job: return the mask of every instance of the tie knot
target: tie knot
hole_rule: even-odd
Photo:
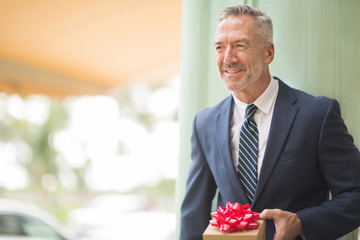
[[[252,118],[254,115],[257,109],[258,109],[256,105],[252,104],[251,104],[247,106],[246,109],[246,118]]]

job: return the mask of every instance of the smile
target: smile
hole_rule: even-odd
[[[228,73],[232,74],[237,73],[241,71],[241,69],[237,70],[225,70],[226,73]]]

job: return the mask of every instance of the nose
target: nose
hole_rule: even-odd
[[[238,61],[238,59],[236,55],[235,49],[231,48],[232,47],[227,47],[226,52],[225,50],[224,63],[226,64],[230,64]]]

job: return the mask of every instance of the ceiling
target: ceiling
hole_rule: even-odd
[[[37,94],[46,94],[51,96],[62,97],[72,95],[85,95],[102,94],[138,81],[150,83],[155,83],[178,74],[180,70],[180,55],[182,0],[25,0],[0,0],[0,91],[22,95]]]

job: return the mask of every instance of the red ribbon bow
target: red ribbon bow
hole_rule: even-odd
[[[213,218],[210,222],[211,225],[220,228],[220,231],[232,232],[236,230],[252,229],[256,229],[260,224],[256,221],[259,220],[259,212],[253,212],[250,207],[250,204],[243,205],[236,203],[228,202],[226,207],[220,205],[217,211],[210,213]]]

